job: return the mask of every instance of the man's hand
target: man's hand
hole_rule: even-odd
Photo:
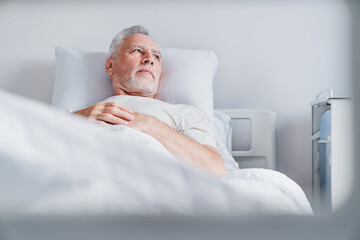
[[[128,125],[129,121],[133,120],[134,118],[132,110],[125,106],[115,102],[101,102],[93,105],[87,108],[79,110],[74,113],[88,118],[89,119],[97,121],[103,124],[124,125]]]

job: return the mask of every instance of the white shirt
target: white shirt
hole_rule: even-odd
[[[101,102],[116,102],[122,105],[129,107],[133,112],[137,112],[149,115],[154,117],[166,124],[173,129],[178,132],[198,142],[198,143],[212,146],[216,148],[215,134],[213,132],[211,123],[206,114],[199,109],[193,106],[182,104],[170,104],[156,99],[145,97],[122,95],[115,95],[104,100]]]

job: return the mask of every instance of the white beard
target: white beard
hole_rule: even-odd
[[[141,93],[143,95],[152,95],[156,93],[157,89],[157,85],[155,81],[153,80],[149,80],[144,77],[137,77],[133,75],[132,75],[123,82],[123,85],[128,91]],[[145,85],[144,82],[144,81],[146,81]]]

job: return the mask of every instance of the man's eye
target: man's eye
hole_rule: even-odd
[[[160,56],[158,55],[154,55],[155,58],[159,61],[160,61]]]
[[[134,52],[137,52],[142,54],[142,50],[140,49],[134,49]]]

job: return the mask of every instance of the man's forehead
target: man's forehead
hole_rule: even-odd
[[[150,37],[146,35],[142,34],[133,34],[124,38],[125,47],[128,48],[138,47],[152,50],[160,53],[160,52],[159,48],[154,40]]]

